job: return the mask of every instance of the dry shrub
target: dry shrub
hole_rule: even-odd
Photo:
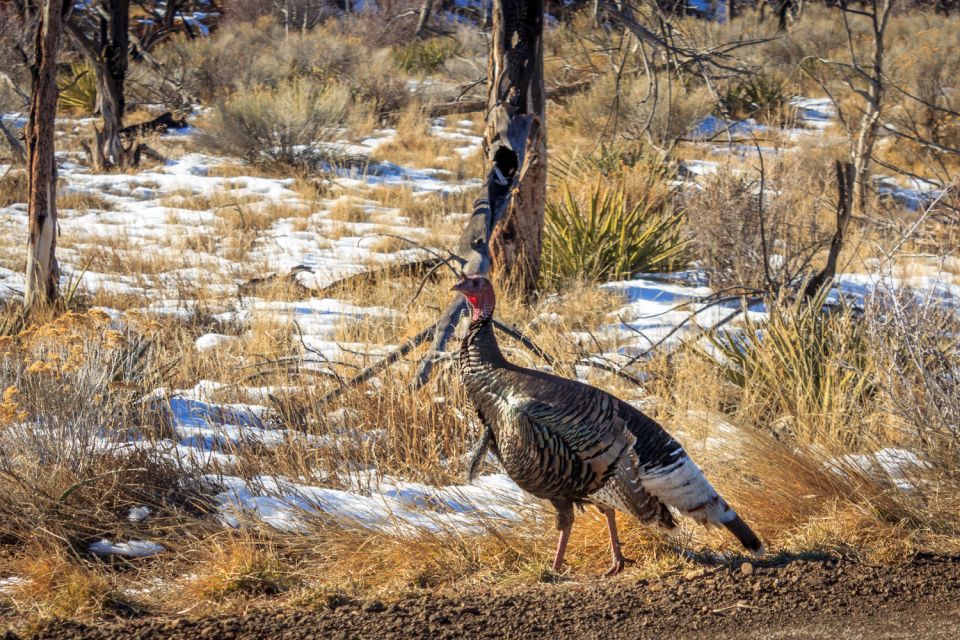
[[[153,358],[151,342],[134,328],[112,329],[105,313],[92,312],[84,314],[69,313],[44,324],[31,326],[16,334],[0,338],[0,376],[6,383],[0,427],[0,488],[6,497],[0,506],[0,539],[19,545],[37,544],[60,549],[65,543],[76,552],[86,553],[89,543],[104,537],[137,536],[137,527],[125,518],[130,507],[147,505],[157,514],[154,533],[164,538],[187,535],[186,529],[167,528],[200,509],[192,475],[144,440],[137,446],[131,438],[135,426],[149,427],[149,406],[137,402],[151,385],[157,385],[160,366]],[[150,436],[149,428],[135,433],[138,438]]]
[[[26,203],[27,197],[27,174],[23,171],[9,171],[0,178],[0,207],[7,207],[16,203]]]
[[[933,147],[910,142],[902,137],[894,137],[891,144],[882,149],[884,159],[915,174],[930,175],[948,183],[960,167],[960,153],[946,149],[960,149],[960,99],[955,88],[960,85],[960,62],[955,54],[955,35],[960,23],[956,16],[944,18],[919,14],[902,17],[892,22],[888,41],[891,45],[888,51],[888,75],[897,88],[887,93],[889,106],[886,116],[895,129],[939,146]]]
[[[219,151],[256,163],[276,163],[308,167],[321,167],[333,161],[339,154],[332,142],[340,133],[352,105],[348,91],[338,84],[322,85],[305,79],[296,79],[279,85],[274,89],[260,89],[244,95],[238,94],[219,104],[205,130],[204,140],[207,145]]]
[[[428,74],[436,70],[449,58],[457,54],[459,49],[457,41],[442,37],[438,37],[425,40],[416,39],[404,45],[397,46],[392,49],[392,55],[400,68],[412,74],[419,75]]]
[[[172,93],[170,87],[177,87],[180,93],[196,96],[206,102],[223,100],[234,94],[275,88],[303,79],[323,85],[337,83],[346,88],[355,102],[367,104],[378,113],[399,111],[411,96],[398,70],[392,63],[389,49],[374,48],[366,41],[336,26],[322,27],[302,33],[284,34],[283,29],[268,20],[254,23],[237,23],[221,28],[209,38],[175,39],[162,47],[157,54],[164,63],[165,76],[157,76],[154,70],[140,68],[133,84],[133,93],[143,93],[145,98]]]
[[[823,247],[833,229],[824,225],[819,216],[830,206],[824,194],[833,190],[833,186],[818,176],[795,175],[792,164],[777,162],[767,166],[763,206],[760,200],[760,179],[724,165],[715,175],[706,176],[700,180],[701,189],[688,189],[682,194],[689,234],[695,245],[694,253],[699,257],[715,287],[735,285],[764,288],[771,284],[790,282],[810,267],[811,261]],[[807,180],[820,182],[814,189]],[[771,192],[778,192],[778,198],[771,197]]]

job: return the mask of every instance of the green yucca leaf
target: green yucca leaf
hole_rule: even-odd
[[[635,273],[665,271],[682,265],[682,255],[686,245],[681,233],[681,213],[672,212],[665,195],[650,195],[630,206],[627,201],[622,182],[607,188],[599,183],[582,199],[575,196],[568,183],[564,187],[559,201],[546,206],[543,252],[544,278],[554,283],[568,279],[577,278],[594,281],[629,277]]]
[[[58,101],[58,109],[80,115],[91,115],[95,112],[97,105],[97,90],[94,70],[85,62],[70,64],[70,78],[61,77],[58,81],[59,92]]]

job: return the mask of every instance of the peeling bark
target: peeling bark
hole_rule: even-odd
[[[65,0],[43,0],[36,29],[34,61],[32,66],[33,86],[26,136],[28,187],[29,233],[26,264],[26,285],[24,295],[24,307],[28,311],[38,305],[50,303],[58,297],[58,267],[55,253],[57,221],[56,196],[57,172],[54,151],[54,131],[58,90],[56,82],[57,70],[57,56],[60,45],[64,15],[71,5],[64,6]]]

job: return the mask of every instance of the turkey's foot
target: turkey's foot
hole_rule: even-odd
[[[609,570],[602,575],[605,577],[610,577],[615,576],[622,572],[627,564],[636,564],[635,560],[625,557],[621,554],[619,557],[615,557]]]
[[[607,521],[610,537],[610,542],[612,561],[610,569],[603,575],[607,577],[614,576],[622,572],[626,564],[635,562],[624,557],[621,551],[621,547],[617,530],[615,515],[615,510],[607,508],[601,510]]]

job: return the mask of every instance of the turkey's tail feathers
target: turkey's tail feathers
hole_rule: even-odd
[[[752,553],[759,556],[763,553],[763,544],[750,528],[716,491],[693,461],[679,448],[676,459],[668,464],[645,470],[640,477],[644,489],[667,505],[676,509],[682,514],[692,518],[707,527],[723,525]]]
[[[739,540],[741,544],[755,556],[759,557],[763,555],[765,550],[763,543],[751,528],[737,515],[731,520],[722,524]]]

